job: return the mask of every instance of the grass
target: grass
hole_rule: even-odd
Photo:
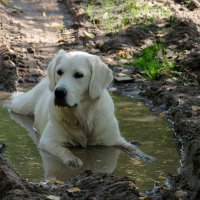
[[[86,4],[82,4],[90,18],[93,24],[106,32],[116,32],[122,29],[127,29],[132,26],[139,25],[145,28],[152,24],[154,24],[172,19],[172,13],[169,8],[160,3],[152,3],[152,1],[132,0],[91,0]],[[159,44],[155,44],[143,50],[139,57],[138,57],[129,64],[133,66],[138,67],[143,69],[147,77],[151,80],[156,79],[160,73],[166,72],[170,71],[174,69],[174,62],[169,60],[166,55],[166,49],[160,42]],[[125,57],[124,54],[124,50],[122,50],[118,56],[123,59]]]
[[[174,62],[169,60],[166,55],[166,50],[162,44],[155,44],[151,46],[144,49],[140,56],[131,62],[129,65],[137,67],[142,68],[149,79],[152,80],[156,79],[157,77],[160,73],[172,71],[174,68]]]
[[[155,23],[159,20],[163,18],[168,18],[172,15],[170,10],[166,7],[161,4],[153,4],[147,1],[133,0],[99,0],[97,4],[96,2],[98,1],[91,0],[90,3],[83,5],[84,8],[85,6],[86,11],[94,25],[98,26],[106,31],[110,31],[115,32],[119,30],[120,29],[125,29],[134,24],[146,24]]]
[[[9,0],[0,0],[0,3],[2,3],[6,5],[9,3]]]

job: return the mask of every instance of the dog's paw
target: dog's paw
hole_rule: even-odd
[[[152,156],[146,154],[139,149],[135,148],[136,149],[131,149],[133,150],[129,152],[130,154],[130,156],[135,157],[146,162],[152,162],[156,161],[156,158]]]
[[[156,158],[154,157],[143,153],[143,154],[139,156],[138,155],[139,159],[146,161],[144,162],[152,162],[156,161]]]
[[[78,168],[82,166],[83,164],[83,163],[78,157],[74,157],[70,159],[68,159],[62,162],[68,167],[73,168]]]

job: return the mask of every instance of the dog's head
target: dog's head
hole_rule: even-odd
[[[112,81],[113,75],[112,77],[112,72],[101,60],[98,56],[93,55],[83,52],[79,52],[81,51],[67,53],[63,50],[59,50],[50,63],[48,67],[48,71],[49,87],[50,91],[54,93],[54,101],[55,105],[61,106],[76,107],[86,96],[90,96],[92,100],[95,99],[101,95],[103,91],[108,85]]]

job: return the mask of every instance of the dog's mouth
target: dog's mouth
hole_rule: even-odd
[[[79,105],[75,103],[75,104],[71,106],[72,105],[67,104],[65,100],[63,100],[55,98],[54,101],[55,106],[62,107],[74,108],[78,106]]]

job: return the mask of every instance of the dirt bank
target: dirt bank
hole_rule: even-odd
[[[169,176],[168,185],[157,186],[149,195],[149,199],[200,199],[200,173],[199,169],[200,163],[200,89],[199,85],[200,81],[200,7],[198,1],[164,1],[158,1],[171,7],[174,14],[169,20],[143,27],[136,25],[131,26],[114,34],[105,32],[93,26],[87,14],[82,8],[81,1],[73,0],[66,0],[47,5],[42,1],[38,1],[40,9],[35,6],[32,1],[18,1],[0,7],[0,31],[0,43],[1,49],[0,58],[0,90],[13,92],[18,88],[37,83],[45,74],[46,65],[58,48],[69,50],[82,50],[102,56],[104,60],[113,69],[115,76],[115,82],[113,86],[117,88],[120,94],[144,99],[154,110],[167,119],[174,130],[175,137],[181,154],[181,164],[178,176]],[[0,192],[2,199],[14,199],[14,195],[19,199],[45,199],[50,194],[70,199],[138,199],[138,193],[135,188],[134,182],[126,178],[121,178],[103,174],[92,174],[88,172],[63,185],[58,185],[55,190],[51,186],[41,186],[25,182],[16,175],[1,155],[0,160],[1,165],[0,180],[3,183]],[[134,67],[128,68],[123,67],[124,60],[119,59],[119,50],[128,55],[135,56],[143,49],[154,41],[162,41],[167,49],[167,57],[175,61],[177,71],[166,74],[162,74],[154,81],[147,81],[144,77],[142,72]],[[117,81],[116,77],[123,73],[129,81]],[[66,192],[70,187],[75,188],[74,192]]]
[[[184,199],[199,199],[199,189],[200,185],[199,174],[199,166],[200,130],[200,95],[199,97],[200,90],[199,86],[193,86],[191,82],[191,86],[180,84],[174,83],[171,81],[167,82],[167,80],[153,81],[151,83],[137,80],[133,83],[121,84],[116,83],[115,85],[118,89],[118,92],[124,95],[127,95],[135,98],[139,98],[145,100],[150,107],[154,110],[159,113],[161,117],[165,117],[169,121],[169,125],[173,128],[178,147],[179,147],[181,155],[181,163],[178,176],[173,177],[169,176],[169,182],[172,186],[171,191],[171,198],[167,197],[166,199],[176,199],[177,195],[179,195],[178,191],[180,191],[180,195],[184,195]],[[161,185],[152,193],[151,197],[159,196],[159,198],[163,198],[167,195],[169,195],[169,187],[166,191]]]

